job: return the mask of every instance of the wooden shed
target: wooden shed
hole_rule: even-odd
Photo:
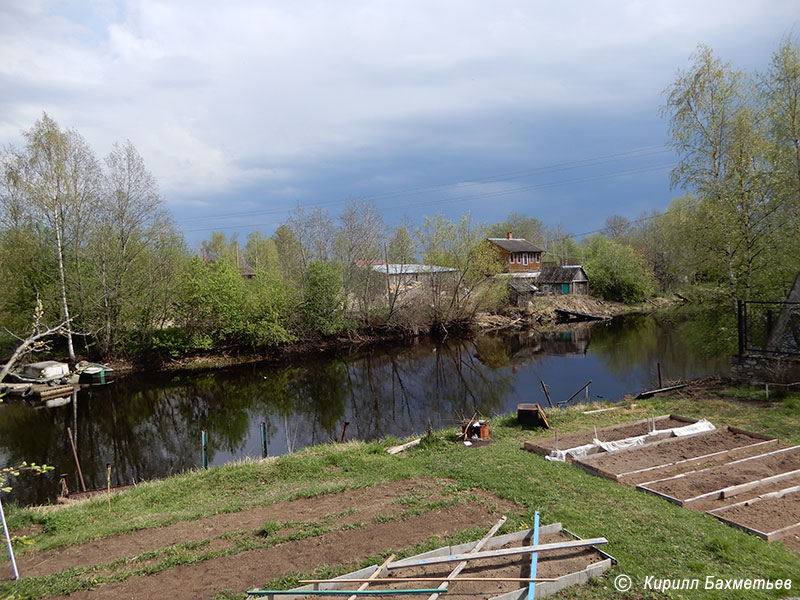
[[[589,291],[589,280],[581,265],[570,265],[568,266],[550,266],[542,268],[536,280],[536,286],[540,293],[558,295],[572,294],[579,295],[588,295]]]

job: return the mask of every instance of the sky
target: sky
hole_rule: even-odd
[[[350,199],[373,201],[389,227],[440,213],[454,220],[469,212],[475,222],[496,223],[516,211],[577,235],[603,227],[606,217],[615,213],[633,220],[654,210],[662,211],[683,191],[670,188],[669,173],[677,158],[667,149],[667,121],[659,115],[666,90],[700,43],[710,46],[717,56],[744,70],[765,69],[782,38],[800,34],[800,0],[481,1],[467,0],[184,0],[0,0],[0,146],[22,145],[22,135],[45,111],[63,127],[76,129],[102,158],[116,142],[132,141],[159,184],[160,194],[191,246],[217,231],[244,236],[256,228],[269,235],[297,208],[323,207],[335,219]]]

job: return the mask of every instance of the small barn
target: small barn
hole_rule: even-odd
[[[509,299],[512,305],[524,308],[532,301],[534,296],[538,290],[535,278],[529,277],[509,277],[508,282]]]
[[[589,280],[581,265],[569,265],[567,266],[548,266],[541,269],[536,281],[536,285],[541,294],[564,295],[570,294],[579,295],[588,295],[589,291]]]

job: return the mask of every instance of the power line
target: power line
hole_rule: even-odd
[[[662,163],[662,164],[600,175],[584,177],[518,187],[505,190],[500,190],[452,198],[389,206],[384,209],[389,210],[396,208],[412,208],[460,202],[477,199],[491,198],[515,194],[522,192],[581,183],[585,183],[622,176],[639,174],[672,168],[674,163]],[[185,230],[186,233],[209,231],[217,231],[229,229],[239,229],[245,227],[251,228],[274,225],[274,221],[269,223],[252,223]],[[271,213],[288,212],[289,209],[275,209],[268,211]],[[310,205],[314,207],[319,207],[333,202]]]
[[[638,149],[539,167],[474,178],[467,182],[450,182],[375,194],[363,197],[364,200],[376,200],[402,196],[418,195],[422,193],[454,187],[461,189],[491,183],[499,183],[523,178],[531,176],[620,161],[648,157],[671,152],[662,146],[649,146]],[[271,214],[277,214],[291,210],[286,208],[272,208],[191,217],[182,220],[185,222]],[[344,203],[347,200],[329,200],[308,205],[315,208]]]

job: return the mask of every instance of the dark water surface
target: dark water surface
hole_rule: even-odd
[[[424,432],[429,427],[449,426],[477,411],[487,417],[515,412],[518,402],[546,403],[539,380],[547,382],[553,402],[565,400],[590,379],[589,400],[612,399],[655,386],[658,361],[667,380],[728,373],[728,355],[709,344],[710,327],[698,327],[689,319],[631,315],[591,326],[572,326],[556,332],[483,335],[471,341],[450,341],[380,349],[332,358],[309,359],[286,364],[260,364],[188,374],[138,374],[107,386],[81,389],[76,405],[36,409],[15,401],[0,404],[0,462],[10,464],[24,460],[53,465],[56,470],[41,477],[26,476],[16,482],[9,499],[22,503],[47,502],[58,494],[58,474],[68,473],[71,490],[77,489],[77,476],[67,435],[67,426],[77,433],[77,449],[88,489],[106,486],[106,463],[112,464],[112,486],[159,477],[201,466],[201,430],[207,430],[209,464],[217,465],[262,454],[260,422],[266,422],[269,455],[278,455],[340,437],[344,421],[350,422],[344,438],[371,440],[391,435],[400,437]]]

